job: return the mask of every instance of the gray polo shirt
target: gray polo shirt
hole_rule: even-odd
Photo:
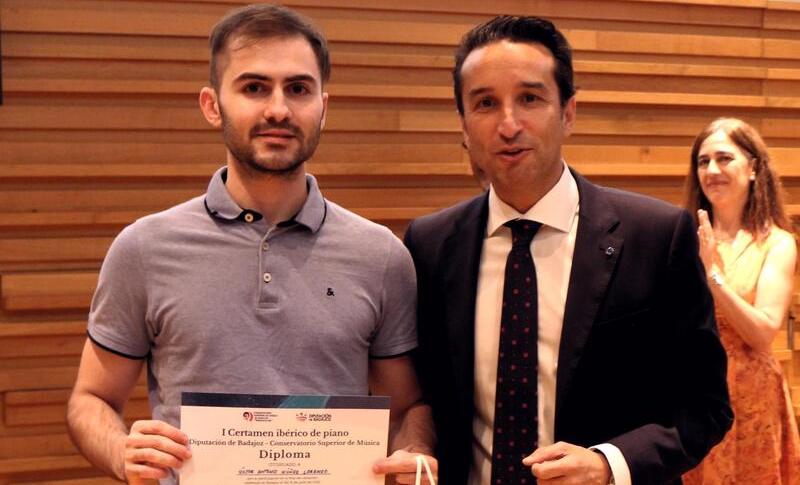
[[[315,179],[307,175],[308,197],[300,212],[290,221],[272,226],[255,211],[241,209],[230,197],[224,184],[226,170],[222,168],[213,175],[206,194],[167,210],[142,218],[124,229],[114,241],[104,261],[89,315],[89,337],[99,346],[128,358],[147,359],[150,403],[154,417],[178,426],[181,391],[275,394],[316,394],[367,395],[368,358],[391,358],[416,347],[415,320],[416,295],[414,266],[405,247],[388,229],[356,215],[323,198]]]

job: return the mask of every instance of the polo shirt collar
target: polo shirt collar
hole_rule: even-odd
[[[243,209],[234,201],[227,190],[225,183],[227,176],[227,167],[221,167],[214,174],[210,180],[204,202],[207,211],[213,217],[231,222],[238,221],[249,223],[263,219],[263,215],[252,209]],[[327,211],[326,201],[322,195],[316,180],[312,175],[306,173],[306,178],[308,193],[307,197],[301,209],[292,219],[279,223],[280,226],[287,226],[296,223],[303,225],[315,233],[320,229],[326,217]]]
[[[506,222],[517,219],[524,219],[538,222],[562,232],[569,232],[574,218],[577,213],[579,198],[579,194],[576,182],[564,161],[563,163],[563,171],[559,180],[539,201],[523,214],[508,204],[501,200],[492,187],[490,187],[489,200],[489,214],[487,224],[487,235],[492,237]]]
[[[294,217],[293,220],[298,223],[305,226],[315,233],[320,229],[325,220],[327,213],[327,205],[316,180],[312,175],[306,174],[308,193],[306,200],[301,209]]]

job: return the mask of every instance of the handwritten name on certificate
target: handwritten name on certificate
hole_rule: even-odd
[[[192,458],[184,463],[180,471],[180,485],[251,485],[383,485],[385,477],[372,473],[372,465],[387,454],[390,398],[371,396],[297,396],[182,393],[181,429],[188,435]]]

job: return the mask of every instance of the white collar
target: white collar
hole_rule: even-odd
[[[489,210],[487,225],[487,235],[490,237],[495,235],[498,229],[510,220],[521,219],[536,221],[562,232],[569,232],[572,226],[573,219],[577,213],[579,198],[577,184],[566,164],[562,161],[564,167],[561,176],[556,184],[524,214],[519,212],[514,208],[500,199],[493,187],[490,187],[488,204]]]

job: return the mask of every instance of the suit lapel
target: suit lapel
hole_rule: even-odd
[[[452,232],[445,242],[443,248],[441,267],[443,271],[443,292],[446,308],[446,330],[448,334],[449,350],[457,380],[458,388],[465,393],[459,399],[464,399],[471,409],[473,400],[472,395],[474,375],[474,329],[476,296],[480,259],[488,214],[488,195],[484,194],[470,201],[456,221]]]
[[[591,184],[578,174],[573,172],[580,193],[580,205],[579,218],[568,291],[567,295],[559,354],[557,376],[555,434],[557,440],[561,426],[559,410],[568,394],[573,377],[600,306],[604,299],[610,279],[623,245],[623,239],[614,233],[619,223],[616,213],[608,206],[598,188]]]

